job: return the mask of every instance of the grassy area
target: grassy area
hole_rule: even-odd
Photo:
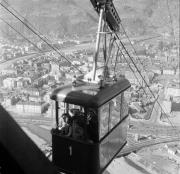
[[[44,140],[49,144],[51,145],[51,135],[50,131],[42,128],[37,125],[30,124],[26,124],[21,126],[28,128],[29,130],[30,131],[34,134],[38,136]]]

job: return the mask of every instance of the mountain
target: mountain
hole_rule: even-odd
[[[39,30],[43,33],[51,35],[56,35],[61,36],[68,35],[70,36],[75,34],[83,36],[89,34],[95,34],[97,28],[98,16],[90,2],[90,0],[30,0],[26,1],[22,0],[7,0],[10,5],[18,11]],[[167,0],[115,0],[113,1],[121,19],[124,26],[128,33],[132,36],[136,36],[146,34],[169,32],[170,33],[172,29],[171,18],[173,26],[177,36],[179,28],[179,0],[171,0],[167,6]],[[3,17],[9,20],[23,32],[28,32],[23,25],[14,18],[9,16],[4,9],[1,13]],[[170,10],[168,12],[168,6]]]

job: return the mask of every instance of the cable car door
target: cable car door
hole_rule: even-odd
[[[73,149],[72,148],[72,140],[69,139],[65,137],[61,136],[62,137],[55,135],[52,136],[53,156],[53,161],[55,165],[60,167],[60,169],[62,169],[68,172],[69,172],[73,171],[73,167],[72,154]]]

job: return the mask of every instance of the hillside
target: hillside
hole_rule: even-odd
[[[96,31],[98,17],[91,4],[89,0],[30,0],[26,1],[22,0],[8,0],[8,2],[32,23],[39,30],[43,33],[50,35],[62,36],[66,35],[70,36],[76,34],[81,36],[97,32]],[[171,30],[170,20],[166,0],[113,0],[123,24],[130,35],[132,36],[155,33],[170,32]],[[178,19],[179,15],[179,6],[178,4],[179,0],[171,0],[169,4],[170,11],[172,16],[173,26],[178,35],[179,21]],[[7,19],[18,28],[21,32],[30,33],[15,19],[11,17],[3,10],[1,12],[2,16]],[[2,32],[7,32],[7,27],[2,24],[1,30],[5,30]]]

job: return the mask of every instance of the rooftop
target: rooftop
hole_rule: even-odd
[[[88,107],[99,107],[116,96],[130,87],[130,84],[128,80],[126,79],[122,79],[113,84],[106,84],[103,88],[99,88],[99,86],[86,83],[80,85],[76,87],[72,86],[71,84],[55,89],[51,95],[51,99],[72,104]]]

